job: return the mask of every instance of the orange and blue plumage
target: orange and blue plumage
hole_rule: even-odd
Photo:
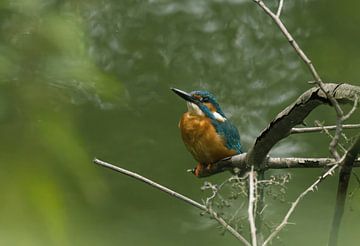
[[[184,113],[180,120],[179,125],[183,141],[188,150],[199,163],[193,172],[197,177],[202,168],[207,168],[213,163],[227,157],[242,153],[242,147],[240,143],[240,137],[237,129],[227,118],[221,109],[214,96],[210,93],[206,91],[194,91],[190,93],[185,92],[178,89],[172,88],[173,91],[187,101],[188,112]]]

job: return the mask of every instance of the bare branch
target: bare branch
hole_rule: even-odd
[[[270,16],[279,28],[292,47],[293,47],[295,51],[308,67],[312,75],[315,80],[315,82],[319,87],[326,95],[326,96],[334,107],[336,111],[338,116],[340,117],[344,114],[342,110],[337,102],[330,93],[329,94],[325,88],[324,89],[324,84],[319,75],[312,62],[307,56],[287,29],[279,17],[281,17],[276,15],[265,5],[265,3],[261,0],[252,0],[256,3]]]
[[[262,246],[265,246],[272,241],[271,240],[288,224],[289,224],[289,219],[292,214],[299,203],[310,191],[314,191],[317,189],[317,185],[330,175],[333,175],[334,170],[340,165],[338,163],[334,163],[334,164],[327,172],[322,175],[310,186],[302,193],[301,193],[293,203],[285,216],[282,221],[274,230],[264,242]]]
[[[334,136],[333,136],[331,141],[329,145],[329,150],[330,152],[336,160],[338,160],[340,159],[340,155],[338,153],[336,148],[339,142],[340,137],[342,130],[342,119],[341,121],[342,116],[341,114],[341,116],[337,116],[336,123],[336,127],[337,125],[335,132]]]
[[[329,245],[332,246],[337,246],[338,234],[340,225],[344,211],[346,197],[352,169],[354,162],[360,151],[360,136],[358,136],[353,144],[347,152],[343,161],[341,164],[337,194],[336,204],[333,219],[332,226],[330,234]]]
[[[266,6],[262,0],[252,0],[255,2],[271,17],[295,51],[307,66],[315,80],[316,85],[318,86],[323,93],[325,93],[326,97],[335,110],[337,115],[336,133],[329,146],[330,153],[336,158],[334,159],[339,159],[340,157],[336,150],[337,145],[342,131],[342,119],[344,115],[343,111],[340,106],[334,95],[330,93],[326,90],[325,85],[319,75],[312,62],[303,51],[293,37],[289,32],[286,27],[283,23],[280,18],[280,12],[276,15]],[[256,165],[260,165],[258,162]]]
[[[347,114],[342,117],[342,121],[344,121],[350,118],[351,116],[356,110],[358,106],[358,97],[356,94],[355,97],[354,104],[352,108],[348,113],[349,114]]]
[[[302,123],[309,113],[318,106],[324,104],[330,104],[330,102],[324,93],[318,88],[314,87],[303,93],[294,103],[290,105],[277,115],[273,121],[263,130],[247,153],[242,154],[231,157],[213,164],[207,168],[201,169],[200,173],[198,173],[198,177],[206,177],[228,170],[232,170],[236,168],[243,170],[249,169],[253,164],[257,171],[265,168],[265,160],[270,150],[281,140],[290,135],[293,128],[294,127]],[[352,103],[356,96],[360,97],[360,86],[356,86],[347,84],[338,84],[328,83],[324,85],[328,93],[332,94],[339,103]],[[274,168],[271,166],[267,166],[267,168]]]
[[[147,178],[136,173],[130,171],[123,168],[118,167],[106,162],[96,159],[93,160],[94,163],[107,168],[126,175],[149,185],[160,190],[161,191],[197,208],[204,211],[208,213],[224,227],[228,231],[235,237],[245,245],[250,246],[252,245],[240,234],[232,227],[220,216],[213,210],[183,195],[172,190],[153,181]]]
[[[262,132],[257,138],[254,144],[250,149],[247,156],[248,162],[248,166],[254,164],[256,168],[261,168],[264,160],[273,146],[281,140],[287,137],[291,133],[291,129],[297,125],[301,124],[311,111],[321,104],[331,104],[325,93],[323,93],[319,88],[311,88],[300,96],[295,102],[286,108],[280,113],[276,117]],[[350,103],[355,97],[355,95],[360,96],[360,87],[347,84],[339,84],[327,83],[324,87],[327,92],[332,95],[340,103]]]
[[[248,179],[249,181],[249,190],[248,195],[249,193],[248,212],[248,217],[250,228],[252,242],[252,246],[257,246],[257,238],[255,221],[254,214],[254,209],[256,200],[255,195],[257,189],[256,186],[256,173],[254,172],[254,168],[252,165],[251,170],[251,172],[250,170]]]
[[[281,13],[283,6],[283,4],[284,0],[279,0],[279,4],[278,9],[276,15],[277,18],[280,18]]]
[[[276,169],[295,168],[322,168],[329,167],[337,160],[330,158],[270,158],[266,161],[265,165],[267,169]],[[354,162],[354,167],[360,167],[360,158]]]
[[[329,136],[332,141],[334,138],[334,136],[325,128],[323,126],[321,122],[317,120],[316,119],[315,124],[319,127],[323,127],[323,128],[324,131],[326,135]],[[338,145],[345,154],[347,150],[345,148],[342,144],[338,143]],[[333,157],[334,156],[336,155],[339,156],[339,155],[336,149],[332,150],[334,151]],[[336,125],[336,130],[338,129]],[[339,157],[337,158],[335,159],[337,159],[341,158]]]
[[[331,158],[309,158],[287,157],[282,158],[274,157],[268,157],[264,159],[262,170],[275,169],[300,168],[322,168],[327,167],[336,161],[335,159]],[[233,171],[237,172],[239,171],[246,170],[247,166],[247,153],[243,153],[220,161],[209,166],[210,167],[204,170],[197,176],[201,178],[210,176],[221,172],[228,171]],[[360,158],[354,162],[354,167],[360,167]]]
[[[291,129],[290,134],[308,133],[322,132],[324,129],[329,130],[334,130],[336,129],[336,125],[331,125],[331,126],[313,127],[309,127],[293,128]],[[347,124],[342,126],[343,129],[355,129],[360,128],[360,124]]]
[[[93,161],[94,163],[102,166],[115,171],[136,179],[145,183],[164,192],[181,200],[197,208],[205,211],[207,210],[206,206],[203,205],[193,200],[174,191],[151,180],[145,177],[131,171],[125,169],[100,160],[98,159],[94,159]]]

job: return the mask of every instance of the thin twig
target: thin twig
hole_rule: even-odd
[[[280,18],[278,17],[280,17],[283,6],[283,1],[285,0],[280,0],[279,3],[278,9],[276,15],[276,17]]]
[[[290,223],[288,222],[289,218],[292,214],[299,203],[310,191],[315,191],[313,190],[317,189],[317,185],[324,180],[327,176],[332,175],[333,175],[334,170],[339,166],[339,163],[337,162],[326,172],[322,175],[310,186],[302,193],[301,193],[293,203],[285,216],[282,221],[274,230],[264,242],[262,246],[266,246],[286,225]]]
[[[339,116],[337,116],[336,123],[337,128],[336,128],[334,136],[333,136],[331,141],[329,145],[329,150],[330,152],[336,160],[339,160],[340,158],[340,156],[336,148],[338,145],[341,133],[342,133],[342,119],[341,121],[342,115]]]
[[[305,133],[309,133],[322,132],[324,129],[329,130],[334,130],[336,129],[336,125],[331,125],[331,126],[313,127],[306,127],[296,128],[292,128],[290,133],[292,134]],[[360,124],[345,124],[347,125],[343,125],[343,129],[355,129],[360,128]]]
[[[249,192],[248,211],[248,219],[250,227],[251,236],[252,246],[257,246],[257,242],[256,229],[254,214],[254,208],[256,200],[255,198],[256,186],[256,173],[254,172],[254,168],[252,165],[251,170],[251,172],[250,170],[248,179],[249,181]]]
[[[279,142],[289,136],[291,129],[295,127],[305,120],[306,117],[317,107],[324,104],[330,104],[329,100],[323,92],[318,87],[313,87],[297,98],[292,104],[288,106],[272,120],[256,139],[254,144],[249,148],[247,157],[248,165],[244,168],[250,168],[250,165],[255,165],[255,169],[262,170],[264,161],[272,148]],[[360,87],[347,84],[339,84],[327,83],[325,86],[326,90],[336,98],[340,103],[348,103],[353,102],[356,94],[360,99]]]
[[[326,135],[330,137],[331,140],[335,139],[336,133],[334,137],[326,128],[324,128],[321,122],[317,120],[316,119],[315,124],[319,127],[323,127],[323,131],[324,131]],[[339,143],[337,144],[343,152],[344,153],[346,153],[347,150],[346,149],[342,144]],[[332,155],[336,156],[334,155],[338,156],[337,161],[340,158],[338,153],[336,149],[333,150],[334,154]],[[338,129],[336,126],[336,130]]]
[[[263,236],[262,229],[264,221],[263,220],[264,217],[262,213],[263,212],[265,207],[266,207],[265,200],[265,189],[264,185],[258,185],[265,181],[266,183],[265,176],[265,170],[261,170],[257,172],[256,190],[257,190],[256,202],[255,205],[256,205],[256,209],[254,210],[255,214],[255,221],[257,238],[257,242],[260,246],[262,244],[264,239]]]
[[[329,149],[334,158],[338,160],[340,157],[336,151],[336,147],[342,131],[342,118],[344,114],[339,104],[335,98],[325,89],[325,85],[314,66],[311,60],[307,56],[290,33],[289,32],[284,24],[281,20],[279,16],[273,13],[266,5],[262,0],[252,0],[256,3],[271,17],[295,51],[308,67],[317,85],[320,89],[326,96],[329,100],[331,104],[335,109],[337,117],[337,122],[336,126],[337,126],[335,135],[330,144]]]
[[[224,227],[228,231],[236,238],[247,246],[251,246],[251,244],[240,234],[232,227],[220,216],[213,210],[185,196],[170,189],[151,180],[147,178],[136,173],[130,171],[123,168],[118,167],[106,162],[102,161],[98,159],[93,160],[94,163],[107,168],[126,175],[149,185],[160,190],[161,191],[197,208],[204,211],[208,213]]]
[[[342,121],[344,121],[350,118],[353,113],[355,112],[358,106],[358,97],[356,94],[355,97],[354,103],[352,108],[347,114],[342,117]]]

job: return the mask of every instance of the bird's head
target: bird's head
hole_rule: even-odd
[[[216,121],[224,122],[227,118],[221,109],[214,96],[210,92],[201,90],[193,91],[189,93],[175,88],[171,88],[172,91],[182,98],[187,101],[188,112],[193,115],[206,116],[218,120]]]

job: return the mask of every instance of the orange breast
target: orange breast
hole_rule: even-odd
[[[187,148],[198,162],[202,164],[210,164],[220,160],[226,157],[236,154],[236,151],[227,149],[223,138],[217,134],[215,128],[211,123],[210,119],[203,116],[190,115],[187,111],[182,117],[180,121],[179,126],[181,130],[182,138]]]

